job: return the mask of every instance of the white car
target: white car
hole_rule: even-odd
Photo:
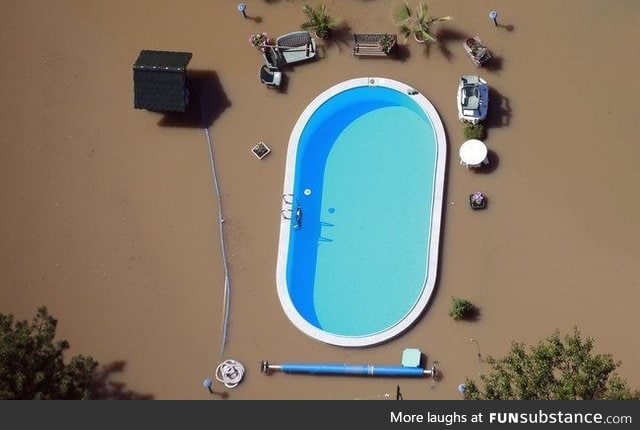
[[[476,124],[485,119],[487,115],[489,98],[489,90],[487,82],[479,77],[474,75],[463,75],[460,79],[457,96],[458,114],[460,121],[464,121]]]

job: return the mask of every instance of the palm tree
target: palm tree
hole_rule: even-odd
[[[431,27],[434,23],[454,20],[451,16],[446,16],[441,18],[428,16],[428,6],[420,2],[416,10],[414,15],[409,4],[405,2],[398,7],[395,14],[396,21],[400,27],[399,32],[405,36],[405,39],[412,35],[417,42],[421,43],[437,41],[437,39],[431,32]]]
[[[330,36],[331,30],[333,28],[339,23],[327,14],[326,7],[324,4],[318,4],[315,8],[307,4],[303,8],[303,12],[307,18],[307,21],[300,26],[301,30],[308,31],[314,31],[317,36],[324,39]]]

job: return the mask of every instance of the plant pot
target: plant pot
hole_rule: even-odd
[[[254,146],[251,150],[254,155],[259,159],[262,159],[271,152],[270,148],[263,142],[259,142],[258,144]]]
[[[485,196],[483,196],[478,202],[477,200],[473,198],[474,194],[470,194],[469,197],[469,204],[471,209],[476,210],[482,209],[486,208],[487,204],[487,200]]]
[[[324,39],[328,39],[330,37],[331,31],[330,29],[325,29],[321,30],[318,30],[313,33],[317,36],[315,37],[317,37],[324,40]]]
[[[389,55],[394,48],[395,48],[396,44],[395,39],[394,41],[388,42],[379,42],[379,46],[382,51],[386,54]]]
[[[425,43],[425,40],[421,39],[417,33],[414,33],[413,38],[414,36],[414,40],[418,43],[423,44]]]

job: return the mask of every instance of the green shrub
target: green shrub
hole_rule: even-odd
[[[449,312],[449,316],[450,316],[455,320],[462,320],[470,317],[475,312],[475,308],[473,304],[469,301],[461,298],[453,297],[452,300]]]
[[[483,125],[479,123],[477,124],[472,124],[466,121],[463,129],[463,133],[466,139],[474,139],[483,140],[485,137],[485,129]]]

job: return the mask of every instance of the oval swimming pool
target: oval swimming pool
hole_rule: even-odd
[[[343,346],[366,346],[383,342],[403,332],[420,316],[427,304],[435,286],[443,193],[446,147],[444,129],[435,108],[424,96],[405,84],[386,78],[358,78],[343,82],[323,92],[308,105],[294,126],[289,142],[286,164],[276,281],[279,299],[288,318],[304,333],[323,342]]]

